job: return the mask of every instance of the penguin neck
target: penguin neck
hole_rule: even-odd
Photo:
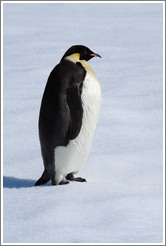
[[[80,62],[80,54],[79,53],[75,53],[66,57],[65,58],[65,59],[75,63],[78,62]]]
[[[95,74],[94,70],[92,68],[88,63],[86,60],[80,60],[80,54],[79,53],[75,53],[69,56],[65,57],[65,59],[70,61],[76,64],[77,62],[81,63],[84,68],[88,71],[93,72],[91,73]]]

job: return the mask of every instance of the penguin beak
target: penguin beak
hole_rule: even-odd
[[[89,55],[93,56],[91,57],[98,57],[102,58],[99,54],[93,53]]]

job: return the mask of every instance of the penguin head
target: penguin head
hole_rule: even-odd
[[[79,60],[85,60],[87,61],[94,57],[98,57],[102,58],[101,57],[100,55],[95,53],[88,48],[88,47],[81,45],[75,45],[71,47],[66,51],[66,52],[62,58],[61,61],[67,57],[75,54],[76,55],[77,55]]]

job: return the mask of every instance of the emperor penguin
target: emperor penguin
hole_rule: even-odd
[[[101,88],[96,74],[87,61],[94,57],[101,57],[100,55],[95,53],[85,46],[81,45],[74,45],[66,51],[58,65],[56,65],[49,75],[42,99],[39,116],[39,136],[41,148],[41,152],[44,166],[44,171],[42,175],[35,184],[36,186],[44,184],[51,180],[52,185],[66,184],[70,181],[74,181],[85,182],[86,180],[80,177],[74,177],[75,174],[79,172],[81,168],[87,160],[90,150],[94,134],[100,111],[101,103]]]

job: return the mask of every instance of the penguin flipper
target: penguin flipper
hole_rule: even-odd
[[[74,85],[76,86],[69,87],[67,90],[67,101],[70,111],[71,120],[69,130],[69,139],[71,140],[75,139],[78,135],[80,131],[82,123],[83,111],[81,99],[80,90],[81,90],[79,85]]]

